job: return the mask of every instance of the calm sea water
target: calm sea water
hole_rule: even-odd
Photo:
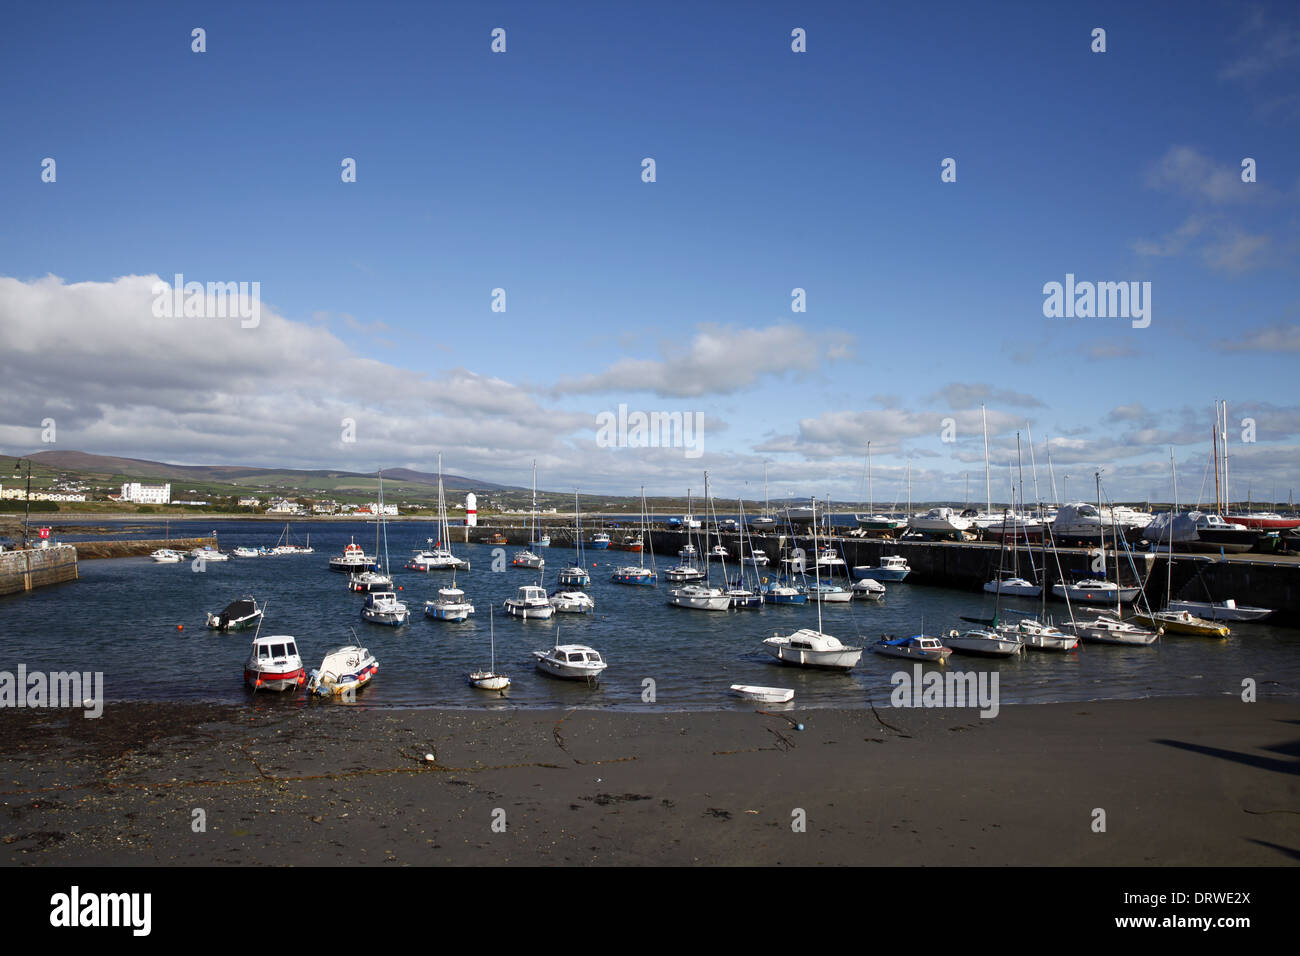
[[[203,616],[248,593],[267,608],[262,633],[294,634],[309,669],[331,648],[356,641],[368,646],[380,662],[380,675],[359,701],[371,707],[542,708],[561,707],[711,709],[754,706],[728,697],[730,683],[793,687],[800,707],[851,706],[888,702],[891,674],[912,664],[867,652],[855,671],[845,674],[788,668],[772,662],[760,643],[767,636],[817,624],[816,605],[712,613],[666,606],[664,590],[610,584],[610,568],[638,558],[617,550],[585,553],[597,607],[594,615],[558,614],[549,621],[521,621],[503,614],[501,602],[523,584],[537,583],[538,573],[514,569],[492,572],[492,546],[458,543],[454,549],[474,565],[456,578],[479,612],[461,625],[426,619],[422,605],[451,574],[406,571],[399,567],[433,532],[426,522],[388,524],[389,551],[396,585],[412,610],[411,623],[399,629],[373,625],[359,619],[364,597],[345,590],[346,576],[328,571],[326,562],[354,536],[370,552],[374,546],[373,524],[342,522],[294,526],[298,544],[310,526],[313,555],[237,559],[193,571],[190,562],[160,566],[147,557],[83,561],[80,581],[0,599],[0,669],[103,671],[108,699],[247,702],[256,707],[304,707],[302,695],[250,694],[241,682],[251,632],[223,635],[205,629]],[[1147,649],[1089,645],[1070,655],[1031,653],[999,661],[953,656],[948,669],[998,671],[1002,703],[1064,701],[1161,696],[1239,694],[1243,678],[1254,678],[1262,695],[1300,695],[1300,631],[1239,623],[1227,641],[1168,636]],[[889,584],[885,601],[824,606],[823,629],[850,644],[870,643],[883,634],[944,633],[966,615],[992,615],[992,596],[906,583]],[[586,643],[601,651],[611,666],[595,689],[536,673],[530,652],[553,645],[558,628],[560,642]],[[174,537],[219,532],[222,549],[274,544],[282,528],[264,521],[173,522]],[[489,663],[489,606],[494,604],[497,666],[515,681],[506,700],[469,688],[464,673]],[[546,548],[548,591],[575,554],[571,548]],[[655,680],[656,704],[641,702],[645,678]],[[1012,600],[1003,605],[1033,611],[1037,603]],[[660,556],[660,570],[675,562]]]

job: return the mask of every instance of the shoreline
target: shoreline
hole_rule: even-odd
[[[289,711],[209,704],[117,704],[90,721],[78,711],[2,710],[6,865],[337,864],[1000,865],[1295,865],[1300,862],[1300,703],[1268,699],[1250,705],[1230,697],[1149,699],[1007,706],[992,720],[973,710],[897,709],[671,712],[367,709],[328,704]],[[1105,811],[1106,832],[1093,832],[1098,809]],[[195,810],[203,810],[206,832],[194,832]],[[791,829],[802,810],[807,832]],[[492,830],[502,813],[506,832]]]

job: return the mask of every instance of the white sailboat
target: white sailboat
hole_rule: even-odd
[[[611,581],[618,584],[631,585],[653,586],[657,584],[657,570],[654,563],[653,544],[647,529],[647,511],[644,488],[642,485],[641,492],[642,501],[641,518],[642,530],[640,539],[644,544],[636,549],[641,563],[637,565],[626,565],[615,568],[611,575]],[[651,567],[647,568],[645,563],[646,541],[650,542]]]
[[[529,547],[518,552],[512,557],[512,567],[541,570],[545,564],[544,558],[537,554],[535,548],[540,545],[536,538],[536,517],[537,513],[536,492],[536,459],[533,463],[532,501],[529,519]]]
[[[511,681],[509,677],[496,671],[495,664],[494,621],[491,607],[490,610],[490,633],[491,663],[489,669],[471,672],[467,676],[468,683],[476,688],[499,692],[503,692],[510,687]]]
[[[727,611],[732,605],[731,596],[721,588],[712,587],[708,570],[699,575],[705,579],[704,583],[692,582],[667,591],[667,601],[669,605],[690,609],[717,611]],[[707,550],[709,532],[706,505],[705,538],[703,545]],[[709,475],[705,471],[705,493],[706,503],[709,499],[708,492]],[[725,580],[725,562],[723,562],[723,572]],[[706,569],[710,569],[707,561]],[[665,574],[670,576],[672,571]]]
[[[537,670],[554,677],[572,680],[584,680],[590,683],[595,681],[608,666],[600,654],[592,648],[585,645],[575,644],[562,645],[558,643],[559,628],[557,626],[555,638],[556,643],[552,648],[533,652]]]
[[[853,668],[861,658],[864,648],[846,646],[835,637],[823,632],[821,600],[817,600],[818,625],[816,631],[804,628],[784,636],[777,633],[763,642],[770,654],[783,664],[811,668],[847,671]],[[820,566],[814,565],[815,583],[820,589]],[[812,524],[813,546],[815,552],[817,545],[815,520]]]
[[[442,473],[442,457],[440,452],[438,458],[438,499],[437,540],[427,539],[426,543],[433,546],[416,552],[406,566],[408,569],[421,571],[469,569],[469,562],[456,556],[450,546],[451,540]]]

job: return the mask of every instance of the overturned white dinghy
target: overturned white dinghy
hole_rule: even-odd
[[[744,699],[767,703],[784,703],[792,701],[795,693],[793,689],[736,684],[729,687],[733,694]]]

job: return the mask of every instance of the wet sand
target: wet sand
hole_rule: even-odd
[[[694,713],[384,710],[325,703],[251,708],[165,703],[108,705],[98,721],[72,711],[0,711],[0,857],[7,865],[339,864],[1084,865],[1296,865],[1300,860],[1300,701],[1243,702],[1222,697],[1006,707],[992,720],[973,710],[809,710]],[[1105,810],[1105,833],[1094,832],[1094,809]],[[806,814],[806,833],[792,829],[797,809]],[[196,809],[204,812],[206,832],[195,832]]]

